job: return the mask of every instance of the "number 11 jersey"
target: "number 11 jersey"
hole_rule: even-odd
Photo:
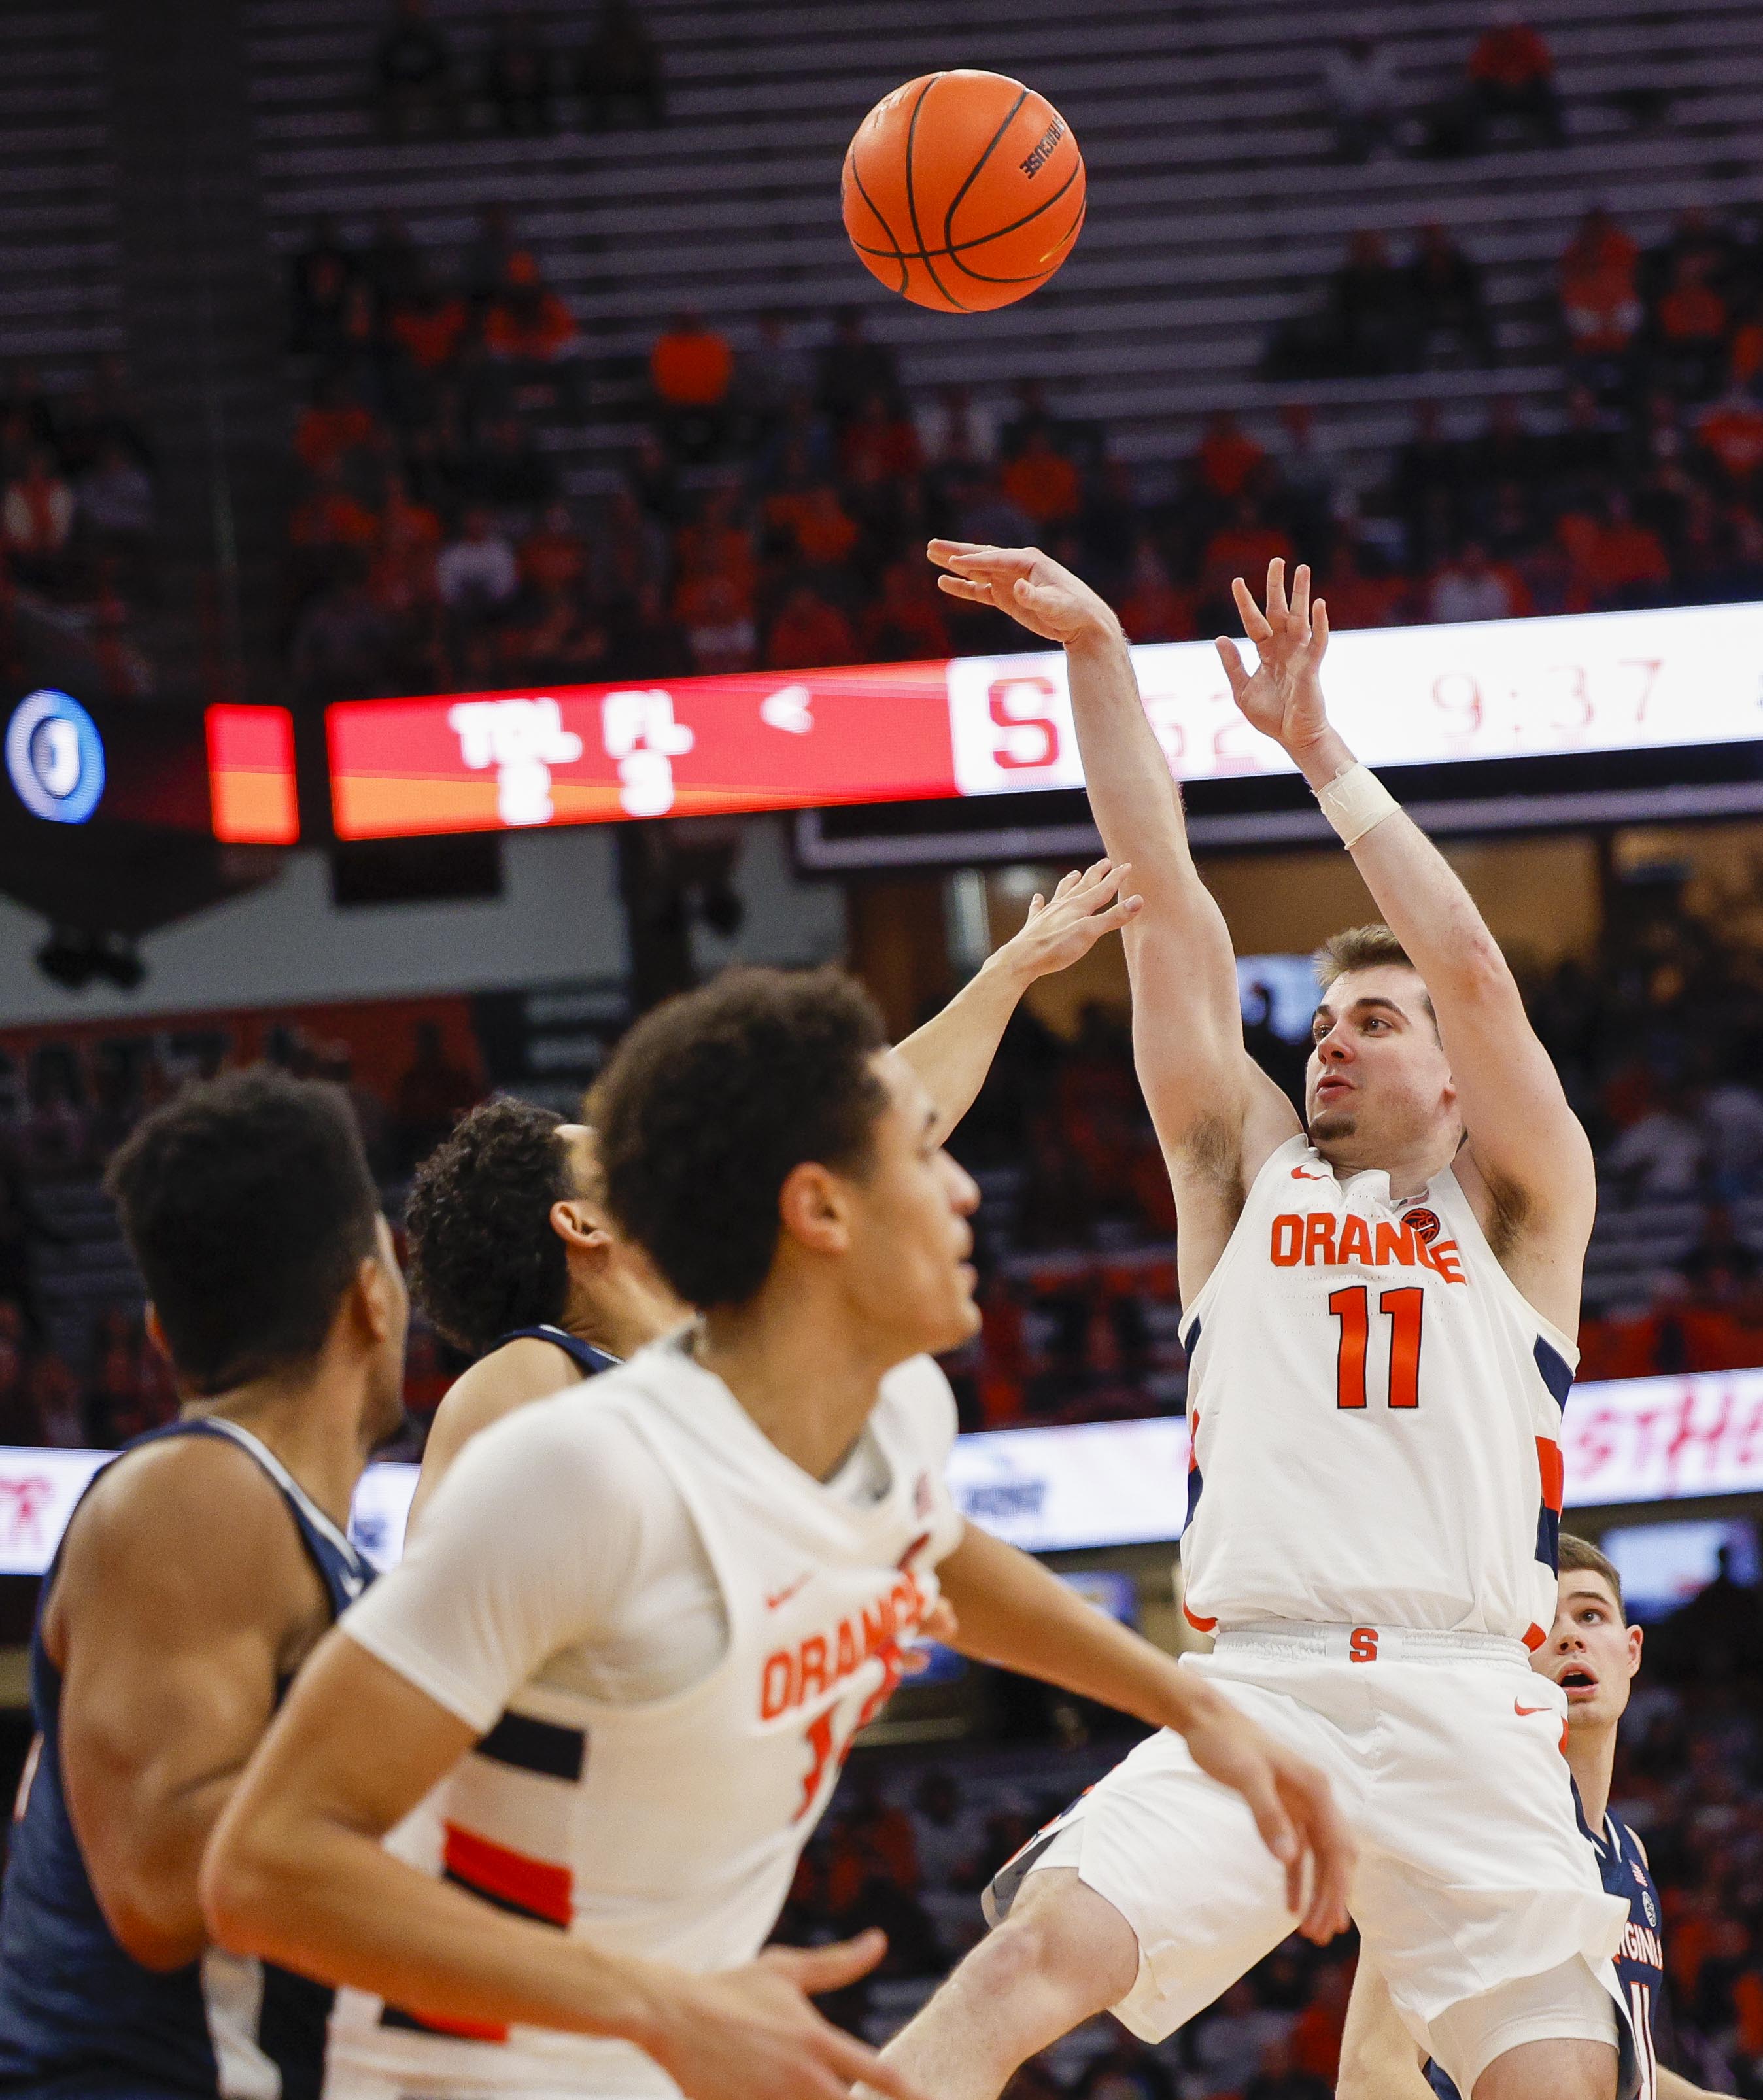
[[[1412,1198],[1392,1200],[1386,1174],[1373,1169],[1340,1178],[1303,1136],[1294,1136],[1261,1167],[1219,1264],[1184,1317],[1192,1449],[1182,1559],[1188,1617],[1202,1630],[1276,1619],[1485,1632],[1540,1644],[1554,1614],[1562,1471],[1559,1430],[1578,1350],[1525,1299],[1495,1257],[1455,1175],[1447,1168]]]

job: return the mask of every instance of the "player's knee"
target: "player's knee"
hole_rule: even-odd
[[[1067,1870],[1052,1870],[1031,1877],[1010,1917],[981,1943],[969,1958],[970,1983],[1017,2003],[1060,2001],[1071,2023],[1115,2005],[1129,1993],[1136,1978],[1139,1957],[1136,1939],[1120,1913]]]

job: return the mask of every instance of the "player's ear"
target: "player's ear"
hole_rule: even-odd
[[[786,1233],[816,1253],[835,1255],[847,1251],[851,1242],[848,1194],[840,1178],[818,1162],[804,1162],[796,1166],[786,1179],[778,1195],[780,1220]]]
[[[1641,1665],[1644,1638],[1644,1629],[1637,1623],[1627,1627],[1630,1676],[1636,1674]]]
[[[383,1251],[364,1258],[358,1268],[354,1291],[355,1307],[368,1334],[375,1343],[383,1342],[394,1330],[400,1318],[403,1295],[401,1277],[394,1260]]]
[[[611,1234],[592,1208],[580,1199],[560,1199],[551,1206],[548,1220],[569,1253],[588,1252],[602,1255],[611,1246]]]

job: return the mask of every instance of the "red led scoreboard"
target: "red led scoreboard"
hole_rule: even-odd
[[[834,812],[818,823],[853,824],[853,805],[968,804],[976,836],[985,799],[1074,792],[1083,785],[1062,655],[1057,651],[908,664],[347,702],[326,710],[324,739],[329,810],[301,814],[296,789],[296,723],[282,708],[214,707],[205,719],[214,832],[228,842],[288,845],[301,836],[361,840],[769,810]],[[1763,805],[1763,603],[1346,633],[1334,638],[1327,671],[1332,710],[1346,739],[1369,764],[1406,770],[1404,797],[1479,796],[1459,827],[1739,811]],[[1238,717],[1210,643],[1140,646],[1133,651],[1149,719],[1174,774],[1196,788],[1197,836],[1298,836],[1316,818],[1281,752]],[[1025,824],[1018,800],[992,807]],[[1446,804],[1432,802],[1430,819],[1449,829]]]

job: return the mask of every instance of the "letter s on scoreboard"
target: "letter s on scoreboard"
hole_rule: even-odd
[[[1082,788],[1083,778],[1071,712],[1063,653],[1038,656],[954,659],[946,665],[950,739],[956,788],[964,797],[1028,790]]]

